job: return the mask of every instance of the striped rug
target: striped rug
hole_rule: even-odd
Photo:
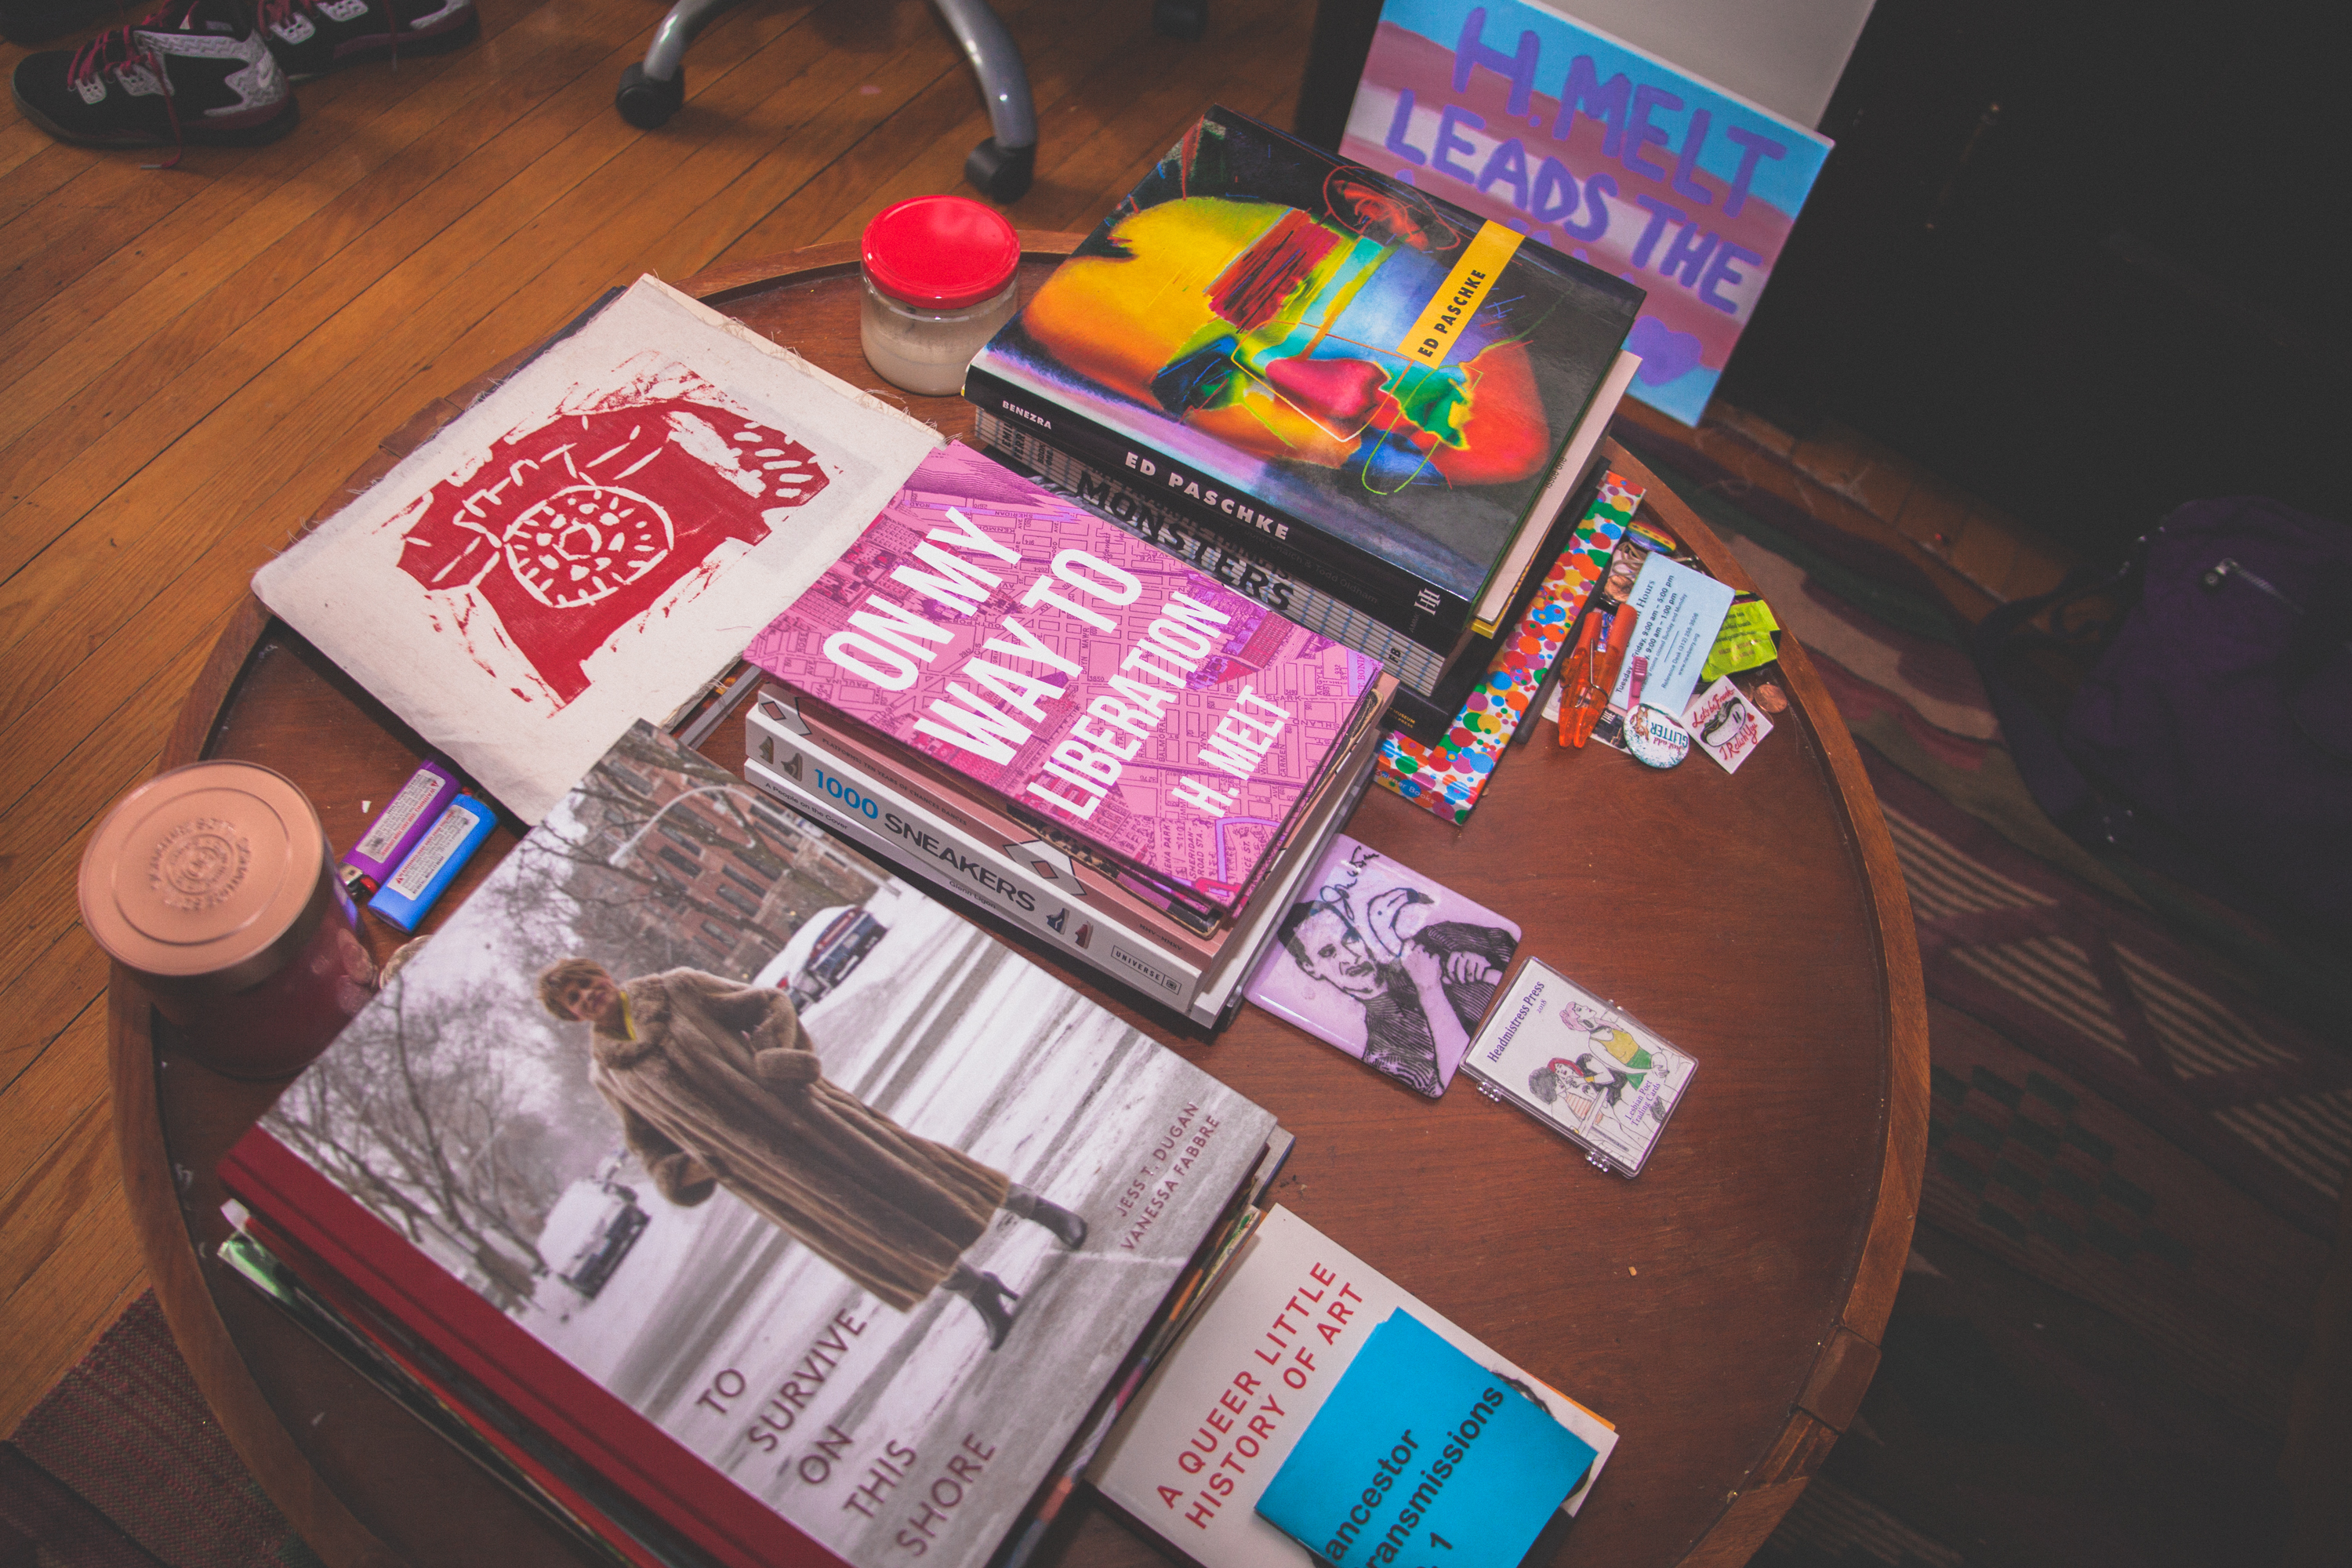
[[[1922,574],[1895,553],[1823,524],[1684,446],[1637,431],[1627,441],[1725,537],[1788,627],[1802,640],[1863,750],[1910,893],[1930,1005],[1930,1150],[1910,1265],[1861,1415],[1756,1562],[1770,1568],[1958,1568],[1962,1564],[2206,1564],[2271,1560],[2287,1525],[2275,1459],[2352,1156],[2352,1055],[2308,1023],[2312,999],[2340,993],[2341,974],[2314,970],[2290,942],[2129,866],[2095,859],[2050,825],[2021,786],[1954,624]]]

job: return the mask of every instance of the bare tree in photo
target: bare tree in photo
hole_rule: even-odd
[[[480,1020],[494,1016],[491,998],[474,989],[424,997],[397,980],[379,1003],[290,1088],[270,1116],[269,1128],[413,1242],[433,1252],[455,1254],[488,1281],[503,1307],[530,1296],[533,1278],[546,1268],[536,1237],[563,1184],[550,1157],[546,1124],[530,1110],[509,1054],[482,1034]]]

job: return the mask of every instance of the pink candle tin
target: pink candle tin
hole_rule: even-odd
[[[375,968],[355,934],[357,911],[341,885],[320,818],[298,786],[272,770],[241,762],[206,762],[172,770],[135,788],[118,801],[93,834],[81,862],[78,889],[84,923],[104,952],[139,977],[191,1055],[224,1074],[254,1080],[287,1077],[314,1058],[373,994]]]

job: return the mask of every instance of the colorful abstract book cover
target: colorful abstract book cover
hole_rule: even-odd
[[[979,357],[966,392],[980,403],[989,376],[1114,434],[1120,448],[1077,455],[1192,511],[1318,563],[1415,584],[1387,620],[1402,627],[1419,611],[1457,633],[1518,531],[1633,323],[1640,289],[1522,239],[1520,235],[1232,112],[1213,108],[1098,226]],[[1039,434],[1064,446],[1080,440],[1062,422]]]
[[[1276,1134],[1270,1116],[1010,949],[719,767],[641,722],[622,737],[304,1073],[232,1155],[226,1179],[247,1207],[294,1239],[719,1565],[813,1563],[812,1542],[855,1568],[909,1561],[977,1568],[988,1560]]]
[[[649,277],[533,359],[257,574],[252,585],[261,600],[527,823],[538,821],[635,719],[662,720],[736,659],[749,633],[814,580],[940,438],[938,433]]]
[[[1526,615],[1497,653],[1485,679],[1475,688],[1444,740],[1432,745],[1395,733],[1382,741],[1375,778],[1379,784],[1456,826],[1465,822],[1519,725],[1535,721],[1529,706],[1590,596],[1606,572],[1616,542],[1633,518],[1643,493],[1610,470],[1568,548],[1557,558]]]
[[[817,584],[752,639],[745,656],[771,675],[895,742],[940,761],[1056,831],[1078,837],[1225,910],[1235,907],[1334,749],[1349,733],[1379,664],[1304,628],[959,443],[933,453]]]
[[[1339,835],[1276,929],[1276,938],[1244,993],[1250,1001],[1433,1099],[1444,1093],[1515,953],[1522,932],[1516,923],[1344,835]]]
[[[1643,360],[1633,395],[1696,426],[1831,149],[1829,140],[1614,37],[1530,0],[1386,0],[1340,146],[1345,155],[1644,288],[1648,299],[1625,346]]]

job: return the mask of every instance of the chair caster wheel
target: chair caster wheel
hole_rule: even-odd
[[[963,174],[968,182],[993,201],[1008,205],[1027,193],[1033,182],[1036,150],[1034,146],[1012,149],[1001,148],[992,137],[979,143],[968,156]]]
[[[614,100],[615,108],[626,122],[640,129],[654,130],[665,124],[682,105],[684,97],[684,70],[668,82],[648,76],[641,62],[629,66],[624,72]]]
[[[1159,35],[1197,41],[1204,36],[1207,25],[1207,0],[1155,0],[1152,15],[1153,29]]]

